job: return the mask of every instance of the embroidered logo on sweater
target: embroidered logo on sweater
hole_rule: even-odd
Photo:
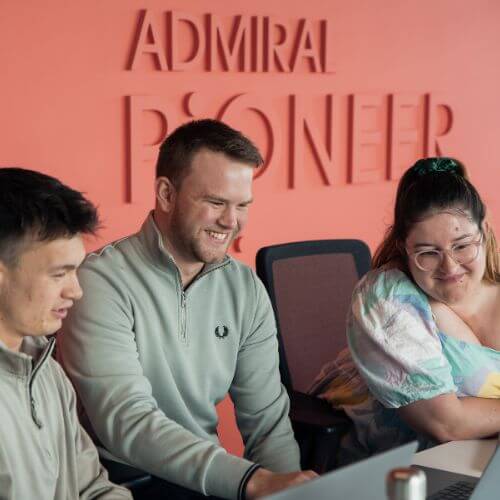
[[[223,325],[224,326],[217,326],[215,329],[215,336],[220,339],[223,339],[227,337],[229,332],[229,330],[227,326]]]

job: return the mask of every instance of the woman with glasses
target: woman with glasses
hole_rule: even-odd
[[[404,174],[398,187],[393,223],[374,256],[372,270],[363,278],[354,290],[347,326],[348,349],[323,369],[312,390],[335,406],[344,408],[354,422],[353,431],[344,439],[341,461],[345,463],[417,438],[422,448],[437,442],[485,437],[500,431],[500,272],[498,251],[493,231],[485,220],[486,209],[477,191],[467,178],[463,164],[451,158],[427,158],[419,161]]]

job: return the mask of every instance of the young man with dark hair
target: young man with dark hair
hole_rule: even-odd
[[[68,318],[60,346],[64,364],[79,393],[93,429],[104,446],[117,458],[147,471],[159,478],[153,498],[192,499],[208,495],[220,498],[256,498],[315,477],[313,472],[300,472],[299,453],[288,418],[289,402],[285,389],[280,383],[275,322],[266,291],[251,269],[228,256],[228,247],[245,225],[252,198],[253,171],[263,161],[255,146],[239,132],[216,120],[202,120],[188,123],[175,130],[161,146],[157,167],[156,204],[139,233],[109,245],[85,259],[80,275],[86,296]],[[229,455],[219,444],[216,427],[218,420],[215,406],[229,393],[233,401],[238,425],[245,443],[245,458]]]
[[[32,499],[43,500],[91,499],[114,500],[131,498],[129,491],[112,484],[100,464],[96,448],[78,422],[74,392],[62,369],[51,356],[55,340],[48,341],[44,336],[56,333],[72,304],[83,295],[75,272],[85,256],[82,234],[94,233],[98,222],[96,210],[80,193],[69,188],[53,178],[37,172],[18,168],[0,168],[0,500]]]

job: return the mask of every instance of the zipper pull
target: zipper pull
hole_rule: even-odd
[[[33,420],[39,429],[40,429],[44,426],[38,417],[36,409],[36,402],[33,396],[31,396],[30,401],[31,411]]]
[[[186,343],[186,334],[187,336],[186,327],[186,295],[184,291],[182,291],[181,294],[181,325],[180,338],[183,343]]]

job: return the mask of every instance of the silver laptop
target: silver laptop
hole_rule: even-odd
[[[488,500],[500,498],[499,478],[500,474],[500,443],[497,442],[497,446],[480,479],[465,475],[419,466],[426,474],[427,478],[427,482],[428,500],[445,500],[449,498],[460,500]]]
[[[416,441],[377,455],[370,458],[328,473],[318,478],[267,497],[266,500],[332,500],[336,499],[341,500],[349,499],[362,500],[386,500],[386,492],[385,479],[388,472],[397,467],[406,467],[411,465],[417,446]]]

